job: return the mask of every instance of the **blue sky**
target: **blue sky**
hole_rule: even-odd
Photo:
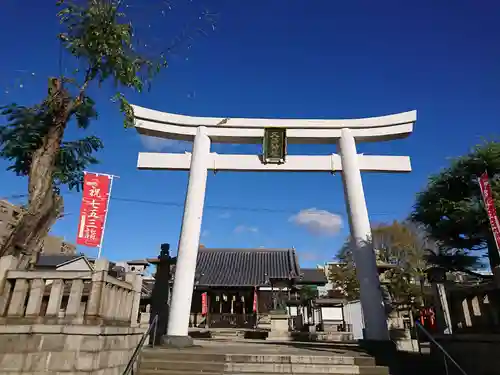
[[[417,109],[418,119],[412,136],[404,140],[375,144],[359,144],[359,151],[368,154],[410,155],[413,167],[412,174],[364,174],[363,180],[371,221],[378,223],[404,218],[410,211],[416,193],[425,186],[428,175],[446,166],[450,157],[458,156],[483,139],[498,135],[500,111],[500,25],[498,21],[500,3],[496,1],[434,1],[306,0],[172,1],[173,10],[168,10],[161,0],[131,3],[130,11],[148,52],[163,47],[204,7],[218,13],[217,27],[206,37],[199,37],[170,58],[170,67],[155,80],[151,93],[128,96],[133,103],[161,110],[192,115],[238,117],[349,118],[383,115]],[[208,247],[296,247],[302,264],[310,266],[332,259],[348,232],[341,178],[337,175],[293,173],[219,173],[209,176],[201,242]],[[99,156],[102,163],[93,170],[121,176],[114,184],[102,254],[112,259],[138,258],[157,255],[161,242],[168,242],[177,249],[188,172],[136,171],[137,152],[146,150],[183,151],[187,145],[141,139],[133,129],[123,130],[121,115],[108,99],[112,91],[105,87],[91,90],[101,116],[87,132],[102,137],[106,148]],[[51,2],[4,0],[0,6],[0,42],[2,49],[0,68],[0,103],[16,102],[30,105],[39,100],[46,90],[46,77],[59,71],[59,50],[56,38],[59,28]],[[309,207],[327,211],[341,217],[344,226],[334,235],[313,233],[290,221],[290,217]],[[75,241],[81,194],[73,193],[65,196],[67,216],[55,225],[53,233]],[[5,171],[6,162],[0,161],[0,198],[26,193],[26,180]],[[328,154],[336,151],[335,146],[293,146],[289,152],[296,154]],[[258,153],[259,145],[217,146],[217,152],[238,153]],[[68,139],[82,136],[83,132],[69,129]],[[163,204],[130,202],[129,200],[159,202]],[[92,256],[96,249],[81,248]],[[65,57],[62,64],[69,67],[72,63]]]

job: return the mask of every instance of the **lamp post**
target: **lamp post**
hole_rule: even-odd
[[[167,242],[161,245],[161,250],[157,259],[151,262],[157,264],[157,268],[155,276],[155,281],[151,296],[151,310],[150,325],[155,317],[158,316],[158,319],[156,323],[156,329],[153,329],[153,333],[150,337],[149,341],[150,345],[161,345],[161,338],[166,333],[167,329],[169,313],[169,298],[171,275],[170,268],[173,263],[174,265],[177,257],[169,257],[170,246]]]

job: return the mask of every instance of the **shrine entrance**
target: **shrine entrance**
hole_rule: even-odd
[[[246,328],[250,329],[255,327],[256,322],[255,315],[252,308],[253,296],[253,290],[249,288],[238,290],[215,290],[209,293],[209,305],[208,316],[210,328]]]
[[[142,169],[190,171],[179,245],[176,272],[171,303],[167,336],[173,340],[187,340],[192,298],[203,213],[208,170],[221,171],[255,171],[341,172],[345,193],[351,235],[357,245],[354,251],[357,276],[360,283],[360,296],[365,325],[365,339],[376,340],[389,340],[389,336],[373,247],[370,243],[371,231],[360,172],[411,172],[410,157],[402,156],[381,156],[357,154],[356,143],[392,140],[410,136],[416,119],[416,111],[371,118],[336,120],[302,119],[264,119],[193,117],[157,111],[133,105],[136,129],[142,135],[194,142],[192,153],[177,154],[161,153],[139,153],[138,168]],[[211,143],[263,143],[264,155],[234,155],[210,153]],[[328,155],[287,155],[286,148],[288,143],[301,144],[338,144],[340,153]]]

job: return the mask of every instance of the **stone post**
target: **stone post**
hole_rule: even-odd
[[[145,309],[145,312],[142,312],[140,318],[140,327],[143,328],[148,328],[150,323],[150,305],[147,305]]]
[[[7,278],[6,278],[8,270],[13,270],[17,269],[18,263],[18,259],[10,254],[6,256],[0,257],[0,316],[3,316],[6,311],[7,305],[9,298],[7,287],[11,288],[7,283]]]
[[[96,319],[100,318],[100,313],[102,301],[103,294],[103,290],[105,286],[105,281],[108,273],[109,267],[109,261],[103,258],[101,258],[96,260],[94,267],[94,271],[92,277],[92,281],[91,292],[88,300],[86,317],[92,319]]]
[[[141,296],[142,288],[142,276],[132,272],[126,273],[126,281],[132,284],[133,288],[133,293],[132,304],[130,307],[130,323],[132,327],[138,326],[139,311],[140,305]]]

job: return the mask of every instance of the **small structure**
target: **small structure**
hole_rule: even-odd
[[[335,297],[326,297],[315,299],[314,304],[315,310],[318,311],[319,319],[318,319],[321,324],[321,330],[328,332],[338,332],[350,330],[346,325],[344,310],[344,306],[346,305],[347,301],[340,296]]]
[[[68,270],[77,271],[91,271],[93,268],[94,260],[86,257],[86,256],[81,254],[79,255],[54,255],[40,254],[37,261],[35,265],[35,270],[59,270],[59,271],[63,270],[70,271]]]

